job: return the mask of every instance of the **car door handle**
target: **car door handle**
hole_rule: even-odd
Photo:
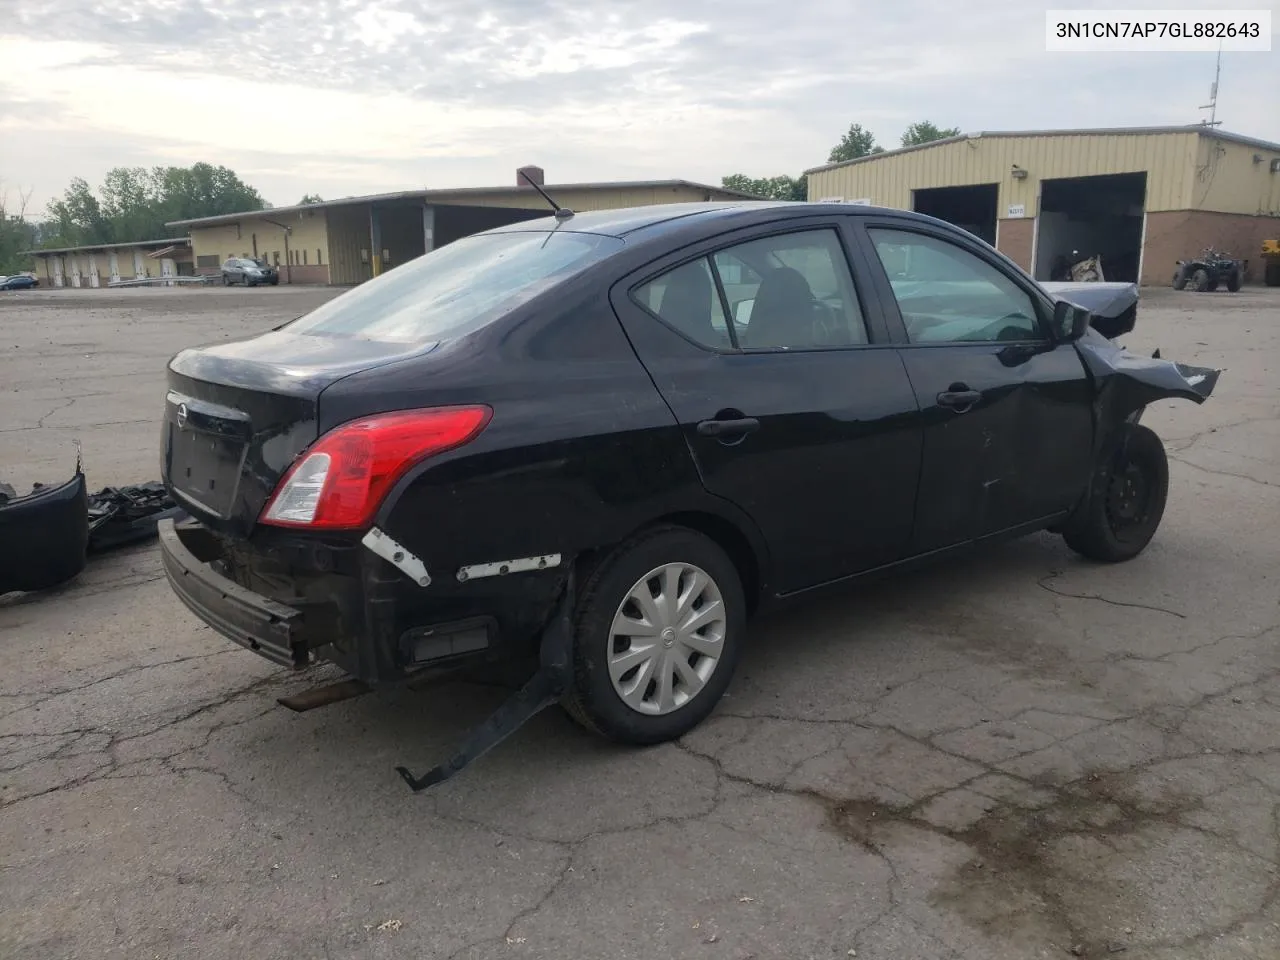
[[[982,395],[979,391],[967,389],[953,389],[937,394],[937,403],[941,406],[963,412],[982,400]]]
[[[697,433],[701,436],[716,438],[743,436],[754,432],[759,429],[760,423],[757,418],[745,418],[701,421],[696,426]]]

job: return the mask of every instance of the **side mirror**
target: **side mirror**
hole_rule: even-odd
[[[1056,302],[1054,310],[1053,326],[1055,335],[1060,340],[1069,342],[1080,339],[1088,329],[1091,315],[1089,311],[1074,304],[1061,300]]]

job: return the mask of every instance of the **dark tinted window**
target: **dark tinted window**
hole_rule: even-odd
[[[679,332],[702,345],[716,349],[728,349],[734,346],[730,339],[721,303],[708,262],[705,257],[681,266],[638,288],[635,292],[636,300]]]
[[[290,325],[291,332],[422,343],[461,335],[478,328],[619,249],[623,242],[617,238],[570,232],[515,232],[477,235],[463,238],[382,274],[327,303]]]
[[[871,229],[870,233],[897,300],[911,343],[1016,341],[1044,339],[1032,297],[997,268],[958,245],[942,239],[906,231]]]
[[[719,251],[712,258],[724,286],[740,345],[745,349],[820,349],[866,344],[868,340],[865,323],[843,249],[835,230],[825,229],[770,236]]]

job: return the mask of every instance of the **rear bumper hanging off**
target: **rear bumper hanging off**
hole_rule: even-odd
[[[278,664],[299,669],[309,664],[309,650],[301,635],[303,612],[250,591],[218,573],[207,563],[201,561],[182,541],[180,530],[171,518],[160,522],[158,529],[161,555],[166,575],[172,588],[182,602],[201,619],[227,638]]]

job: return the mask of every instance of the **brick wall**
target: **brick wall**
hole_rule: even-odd
[[[1036,222],[1034,218],[1001,219],[998,224],[997,249],[1015,262],[1024,270],[1031,274],[1032,266],[1032,253]]]
[[[1264,264],[1259,255],[1263,239],[1280,237],[1280,218],[1200,211],[1148,212],[1141,282],[1145,285],[1167,286],[1171,283],[1176,261],[1197,256],[1205,247],[1210,246],[1228,253],[1236,258],[1248,261],[1244,278],[1244,283],[1262,283]]]

